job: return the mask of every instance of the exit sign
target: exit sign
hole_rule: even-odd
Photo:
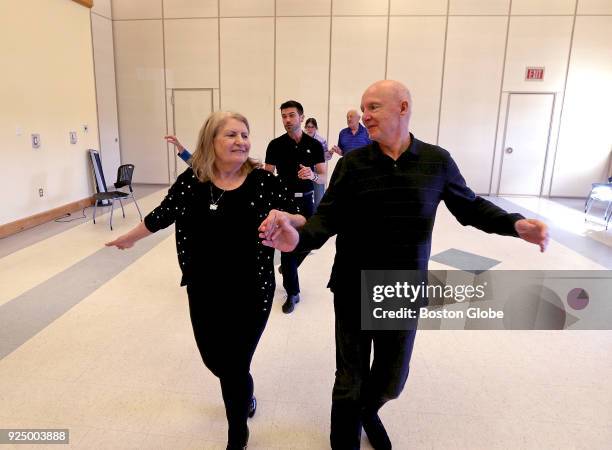
[[[541,81],[544,79],[544,67],[527,67],[526,69],[525,80],[528,81],[532,80]]]

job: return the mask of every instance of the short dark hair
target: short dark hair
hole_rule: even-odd
[[[305,123],[305,126],[312,125],[317,129],[318,129],[318,126],[317,122],[315,118],[308,118]]]
[[[292,107],[297,109],[298,113],[302,116],[304,112],[303,107],[300,103],[294,100],[290,100],[281,104],[280,108],[281,112],[284,109],[292,108]]]

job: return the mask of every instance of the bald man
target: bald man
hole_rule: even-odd
[[[411,99],[408,89],[397,81],[383,80],[372,84],[362,96],[361,106],[365,126],[374,142],[340,159],[333,173],[329,188],[317,210],[298,234],[284,214],[272,212],[260,228],[264,244],[289,251],[297,246],[301,250],[320,248],[330,236],[337,235],[335,260],[329,285],[334,295],[336,354],[336,374],[332,397],[331,428],[330,440],[333,450],[359,449],[362,425],[372,446],[377,450],[392,448],[390,440],[377,412],[387,401],[398,397],[406,383],[416,331],[364,331],[360,325],[360,274],[362,269],[400,269],[426,272],[431,248],[432,231],[438,204],[442,201],[462,225],[470,225],[489,233],[518,237],[545,250],[548,242],[548,231],[544,223],[507,212],[473,193],[468,187],[448,151],[416,139],[409,131]],[[370,365],[370,354],[373,346],[373,359]]]
[[[338,139],[338,145],[332,146],[332,151],[342,156],[347,154],[354,149],[368,145],[372,142],[365,127],[360,123],[361,115],[357,110],[352,109],[347,112],[346,120],[348,126],[340,131]]]

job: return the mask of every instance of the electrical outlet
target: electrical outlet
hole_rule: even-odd
[[[32,146],[35,150],[36,149],[40,148],[40,135],[38,134],[32,134],[31,137],[32,142]]]
[[[44,189],[42,188],[40,188],[38,189],[39,197],[43,197],[44,195]]]

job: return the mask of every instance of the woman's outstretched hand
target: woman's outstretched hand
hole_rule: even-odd
[[[146,227],[144,223],[142,222],[127,233],[120,236],[114,240],[109,242],[105,243],[105,246],[110,247],[116,247],[122,250],[130,248],[135,244],[135,242],[151,234],[152,234]]]
[[[118,238],[112,241],[105,243],[105,246],[110,247],[117,247],[117,248],[122,250],[130,248],[134,245],[135,241],[129,237],[129,233],[118,237]]]

